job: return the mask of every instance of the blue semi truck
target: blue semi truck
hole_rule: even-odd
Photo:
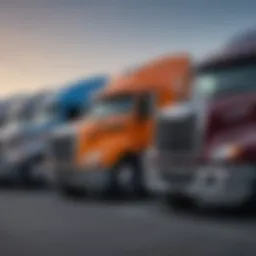
[[[8,164],[1,164],[4,170],[0,172],[7,174],[2,180],[10,182],[17,185],[28,186],[35,186],[49,181],[52,177],[51,173],[45,165],[45,157],[47,152],[48,138],[53,130],[57,130],[77,121],[85,116],[87,111],[90,107],[91,102],[93,95],[107,84],[108,80],[108,76],[104,75],[98,75],[89,78],[70,83],[60,89],[53,92],[44,93],[36,103],[30,107],[31,114],[27,120],[26,125],[20,125],[16,132],[10,136],[9,141],[15,139],[18,143],[13,145],[11,144],[3,149],[3,154],[7,155],[6,159],[11,159]]]

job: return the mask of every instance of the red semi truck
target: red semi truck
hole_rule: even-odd
[[[195,72],[194,83],[189,101],[172,107],[163,109],[157,118],[157,125],[154,144],[147,153],[146,160],[147,165],[156,173],[161,182],[161,188],[170,204],[175,207],[180,206],[182,202],[189,202],[200,208],[225,207],[235,207],[247,205],[256,205],[256,31],[250,31],[233,39],[217,54],[198,65]]]

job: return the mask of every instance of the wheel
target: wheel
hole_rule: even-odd
[[[18,168],[19,170],[19,172],[17,176],[18,178],[18,184],[22,185],[20,186],[31,187],[33,185],[34,185],[32,172],[33,170],[33,166],[32,162],[29,161],[24,163]]]
[[[131,156],[133,157],[128,157],[122,161],[117,165],[110,171],[110,177],[109,186],[107,189],[107,194],[117,197],[127,195],[134,196],[137,198],[143,198],[148,195],[144,183],[143,167],[140,156]]]
[[[18,184],[27,188],[35,188],[43,186],[45,186],[47,182],[41,177],[37,177],[35,174],[35,169],[34,171],[35,166],[34,165],[29,163],[30,164],[25,164],[20,168],[20,172],[18,175]]]
[[[256,176],[254,176],[252,181],[251,184],[251,195],[247,198],[248,199],[244,201],[240,207],[241,208],[248,212],[256,213]],[[256,168],[254,168],[255,169],[256,171]]]

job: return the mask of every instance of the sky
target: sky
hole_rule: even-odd
[[[14,93],[23,93],[40,90],[42,88],[53,88],[61,86],[74,80],[97,74],[115,74],[124,69],[161,55],[174,53],[178,51],[188,51],[194,56],[196,61],[217,49],[227,40],[236,33],[248,28],[256,27],[256,1],[252,0],[235,1],[231,0],[127,0],[83,0],[0,0],[0,30],[1,36],[0,51],[1,85],[0,96],[5,97]]]

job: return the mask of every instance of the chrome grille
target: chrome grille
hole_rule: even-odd
[[[196,142],[195,140],[196,136],[196,125],[197,118],[195,114],[191,114],[187,116],[180,118],[165,118],[163,117],[158,120],[157,124],[155,140],[155,143],[158,150],[163,151],[161,150],[177,153],[185,152],[183,153],[189,153],[195,150]]]
[[[162,151],[158,151],[156,162],[159,168],[164,169],[169,169],[172,167],[176,167],[174,168],[180,167],[185,168],[194,167],[197,163],[197,155],[191,153],[189,154],[176,154],[175,152],[171,151],[166,151],[160,150]]]
[[[162,172],[161,174],[164,180],[169,181],[173,182],[171,183],[181,184],[185,184],[191,181],[194,177],[194,173],[191,171],[189,171],[185,173],[181,171],[176,170],[176,172]]]
[[[69,162],[73,161],[74,153],[74,145],[75,141],[74,136],[70,135],[67,135],[63,136],[59,136],[51,139],[50,146],[50,150],[52,157],[54,161]]]
[[[157,158],[157,162],[156,164],[162,178],[164,180],[173,184],[178,185],[185,185],[192,181],[194,177],[194,173],[196,165],[195,159],[196,159],[194,155],[192,154],[184,154],[180,155],[174,154],[175,153],[168,151],[170,152],[161,151],[160,153],[159,151]]]

